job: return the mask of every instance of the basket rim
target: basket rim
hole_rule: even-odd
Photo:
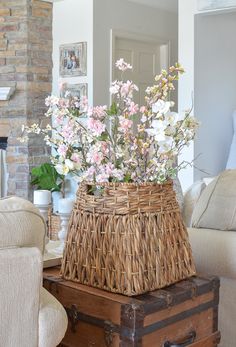
[[[86,185],[93,186],[111,187],[118,186],[131,186],[135,187],[146,186],[166,186],[174,184],[172,179],[168,179],[168,180],[162,183],[152,182],[143,182],[139,183],[131,182],[98,182],[84,181],[80,184]]]

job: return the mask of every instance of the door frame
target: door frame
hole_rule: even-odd
[[[171,43],[169,39],[152,36],[136,33],[138,32],[131,32],[120,30],[115,29],[111,29],[110,32],[110,84],[114,79],[114,70],[115,58],[116,40],[117,38],[124,39],[129,39],[139,41],[144,41],[155,44],[158,46],[161,46],[161,54],[163,54],[163,57],[161,57],[161,64],[163,61],[163,64],[167,69],[170,63],[170,57]],[[111,95],[110,97],[110,102],[111,100]]]

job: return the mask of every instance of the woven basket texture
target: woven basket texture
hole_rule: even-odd
[[[68,234],[63,257],[61,272],[62,276],[66,279],[113,292],[133,296],[164,287],[196,274],[187,233],[174,192],[172,181],[162,184],[147,183],[139,185],[128,183],[113,183],[101,184],[102,192],[100,196],[90,194],[92,184],[82,182],[77,193],[77,200],[69,224]]]
[[[53,213],[51,207],[48,212],[48,233],[49,239],[54,241],[58,240],[58,232],[60,231],[60,227],[61,223],[60,220],[60,216]]]

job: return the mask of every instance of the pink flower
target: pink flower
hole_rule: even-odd
[[[91,117],[90,117],[87,122],[87,126],[90,131],[96,136],[100,136],[105,130],[106,126],[102,122]]]
[[[63,124],[63,120],[64,120],[63,116],[59,115],[57,115],[54,120],[56,124],[60,125]]]
[[[51,95],[52,96],[48,96],[45,100],[45,105],[48,107],[56,106],[58,104],[59,100],[59,98],[55,96]]]
[[[127,132],[131,127],[132,129],[133,121],[122,116],[119,116],[119,130],[125,132]]]
[[[100,143],[100,147],[101,151],[104,155],[108,154],[109,150],[108,145],[108,143],[104,141],[101,141]]]
[[[148,110],[147,109],[145,106],[141,106],[140,108],[140,112],[143,113],[144,113]]]
[[[130,81],[128,80],[127,82],[122,84],[121,89],[121,96],[126,98],[127,97],[132,98],[133,94],[134,89],[135,90],[138,91],[138,87]]]
[[[58,102],[58,106],[62,108],[68,108],[69,106],[69,100],[65,98],[60,98]]]
[[[87,157],[87,159],[89,163],[93,164],[100,165],[102,161],[104,158],[103,154],[95,147],[94,147],[88,152]]]
[[[132,66],[129,64],[125,62],[123,58],[122,58],[118,60],[117,60],[115,64],[118,69],[122,71],[126,71],[128,69],[132,69]]]
[[[58,150],[57,150],[60,156],[64,156],[65,158],[68,148],[66,145],[62,144],[60,146],[59,144]]]
[[[137,114],[137,113],[139,109],[139,107],[137,103],[136,105],[133,101],[131,102],[130,103],[128,109],[129,113],[131,116]]]
[[[65,140],[66,141],[69,143],[71,143],[73,140],[75,135],[74,130],[72,125],[68,124],[67,124],[62,127],[62,129],[61,134]]]
[[[86,170],[83,176],[83,178],[87,180],[88,181],[93,181],[94,179],[94,175],[96,171],[95,167],[93,166],[92,166],[88,168],[87,171]]]
[[[81,161],[81,159],[78,153],[73,153],[71,157],[71,160],[75,162],[76,163],[80,163]]]
[[[97,175],[96,176],[96,182],[100,183],[107,182],[108,182],[109,176],[107,174],[103,172],[104,173],[101,173]]]
[[[87,173],[88,176],[93,178],[94,173],[95,175],[96,170],[94,166],[92,166],[88,168]]]
[[[114,169],[114,165],[112,163],[108,163],[105,167],[106,175],[107,173],[110,177],[111,176]]]
[[[120,89],[120,84],[117,80],[113,82],[112,83],[112,84],[109,90],[112,95],[118,94]]]
[[[83,112],[87,112],[88,108],[88,100],[86,96],[83,96],[80,101],[80,106],[79,104],[80,108],[80,111]]]
[[[94,107],[89,108],[88,112],[88,116],[93,116],[94,118],[103,119],[106,115],[107,106],[105,104],[104,106],[100,106]]]

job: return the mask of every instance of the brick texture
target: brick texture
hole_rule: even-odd
[[[29,199],[32,195],[30,185],[30,172],[33,166],[43,163],[48,161],[48,151],[42,139],[37,138],[30,140],[28,144],[23,144],[19,142],[18,138],[21,134],[21,126],[24,124],[40,123],[45,111],[44,98],[51,93],[52,81],[52,4],[44,2],[40,0],[18,0],[16,1],[0,0],[0,86],[16,86],[16,91],[12,98],[8,101],[0,101],[0,136],[8,136],[7,160],[9,177],[8,188],[8,194],[21,196]]]

